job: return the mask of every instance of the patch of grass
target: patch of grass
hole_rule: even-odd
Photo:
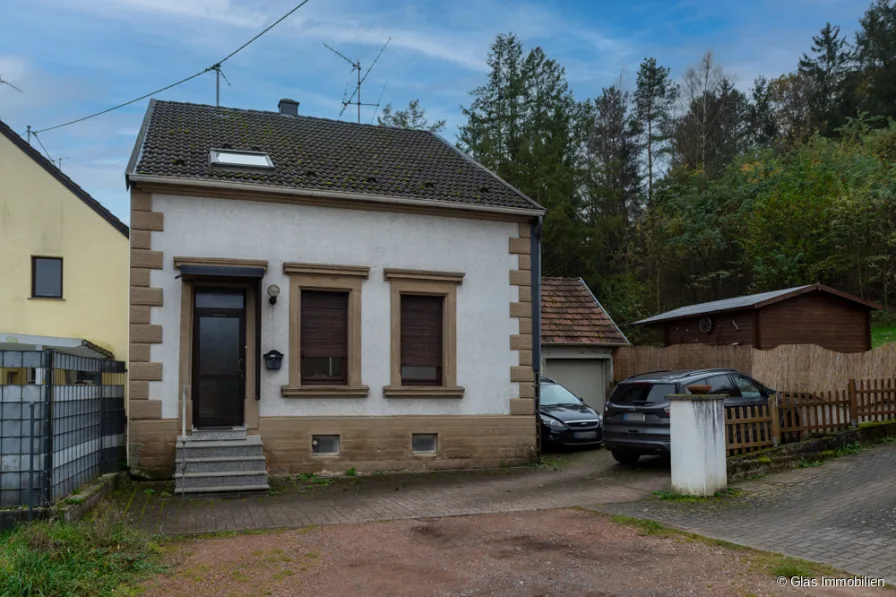
[[[353,467],[345,471],[345,476],[352,477],[353,477],[357,476],[357,472],[355,468]]]
[[[643,519],[620,515],[611,516],[611,521],[617,523],[637,527],[640,535],[663,536],[671,536],[677,534],[677,531],[669,528],[657,522]]]
[[[883,443],[887,444],[896,443],[896,436],[886,436],[882,438],[880,438],[879,443]]]
[[[877,325],[872,327],[871,333],[872,347],[873,349],[886,344],[896,342],[896,325]]]
[[[824,462],[820,460],[808,459],[803,459],[796,463],[795,468],[809,468],[821,466]]]
[[[813,575],[809,567],[797,562],[793,562],[785,561],[783,557],[781,562],[770,567],[769,572],[775,576],[781,576],[786,578],[797,577],[812,577]]]
[[[0,536],[0,595],[55,595],[104,596],[125,591],[131,585],[149,574],[161,571],[160,556],[162,550],[151,539],[149,535],[130,526],[123,512],[105,501],[89,517],[77,522],[41,521],[23,525]]]
[[[332,479],[318,476],[314,473],[301,473],[296,476],[296,481],[309,485],[317,485],[326,486],[332,484]]]
[[[148,488],[143,490],[143,493],[148,496],[155,494],[155,490],[151,488]]]
[[[764,463],[771,463],[773,459],[767,456],[761,456],[756,459],[757,462]]]
[[[84,498],[76,496],[70,496],[64,499],[64,503],[70,505],[79,505],[84,502]]]
[[[231,570],[231,576],[238,582],[248,582],[249,578],[239,570]]]
[[[854,442],[841,447],[834,450],[835,457],[845,456],[850,455],[854,455],[864,451],[865,448],[858,442]]]
[[[697,496],[677,493],[669,491],[654,491],[653,494],[657,499],[665,501],[672,501],[686,503],[699,503],[713,501],[728,497],[736,497],[742,494],[742,490],[728,487],[727,489],[715,492],[714,496]]]
[[[292,570],[285,569],[280,572],[274,575],[273,578],[274,580],[279,581],[291,576],[295,574]]]
[[[775,553],[767,552],[721,540],[713,539],[692,533],[667,527],[657,522],[625,516],[610,516],[611,522],[633,526],[641,530],[641,535],[650,535],[674,539],[681,538],[727,549],[740,552],[746,557],[752,567],[772,577],[786,576],[784,577],[798,576],[818,578],[822,576],[834,577],[839,576],[847,576],[844,572],[827,565],[799,559]],[[594,514],[606,517],[606,514],[590,511]]]

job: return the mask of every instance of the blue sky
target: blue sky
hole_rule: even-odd
[[[447,119],[446,137],[453,141],[463,120],[459,106],[470,104],[469,91],[485,80],[488,46],[498,33],[515,31],[528,46],[540,45],[564,66],[573,92],[579,100],[598,94],[601,88],[619,81],[631,90],[640,60],[653,55],[677,77],[711,48],[720,64],[746,89],[757,74],[774,76],[794,69],[798,59],[827,20],[839,25],[851,36],[869,2],[865,0],[381,0],[313,0],[223,66],[232,87],[222,83],[221,105],[274,111],[281,96],[301,101],[301,114],[337,118],[343,93],[352,76],[350,67],[321,45],[326,42],[367,66],[388,38],[393,40],[363,86],[364,100],[403,106],[418,97],[430,117]],[[124,102],[187,76],[218,61],[297,4],[298,0],[0,0],[0,76],[26,91],[21,94],[0,85],[0,118],[22,133],[28,124],[39,130]],[[128,198],[124,185],[124,172],[148,99],[124,109],[40,136],[53,159],[63,158],[62,169],[127,223]],[[164,99],[215,104],[215,80],[211,73],[157,96]],[[363,109],[362,121],[371,121],[374,108]],[[346,112],[344,119],[357,119],[354,113]]]

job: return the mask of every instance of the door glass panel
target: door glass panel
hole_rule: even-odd
[[[239,373],[240,348],[239,344],[240,328],[240,319],[233,317],[220,317],[200,316],[199,323],[199,376],[212,375],[235,375]]]
[[[219,421],[226,421],[239,414],[240,402],[240,379],[202,379],[199,383],[199,416],[201,421],[213,424]]]
[[[240,309],[244,308],[244,294],[242,290],[219,289],[213,290],[198,290],[195,295],[195,307],[200,308]]]

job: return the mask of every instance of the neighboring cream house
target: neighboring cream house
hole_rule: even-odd
[[[117,218],[4,123],[0,120],[0,348],[29,349],[53,348],[81,356],[111,357],[126,361],[128,342],[128,227]],[[29,383],[27,370],[3,371],[2,384]]]
[[[131,226],[130,454],[132,471],[152,476],[171,476],[177,437],[187,431],[177,448],[187,472],[175,475],[187,490],[262,488],[269,474],[311,471],[482,467],[524,463],[535,455],[533,340],[533,271],[543,208],[432,133],[348,123],[297,115],[297,102],[282,100],[277,113],[158,101],[150,102],[126,175],[132,199]]]

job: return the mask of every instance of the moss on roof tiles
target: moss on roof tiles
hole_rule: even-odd
[[[145,135],[140,159],[134,170],[139,174],[211,180],[262,182],[267,185],[294,188],[323,189],[348,186],[380,195],[533,210],[540,209],[519,192],[495,179],[491,173],[459,153],[436,136],[426,132],[355,124],[310,117],[288,117],[275,112],[243,110],[173,102],[155,101]],[[243,176],[233,167],[223,168],[209,164],[208,153],[213,148],[264,151],[276,166],[271,170],[244,169],[250,176]],[[481,194],[485,188],[489,189],[485,199]]]

